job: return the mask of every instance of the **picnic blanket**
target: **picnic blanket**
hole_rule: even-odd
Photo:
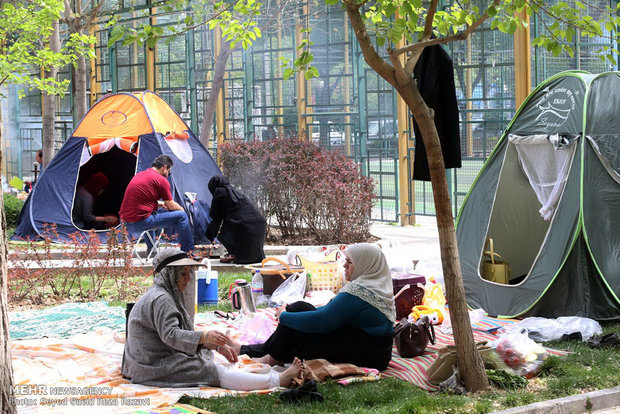
[[[106,302],[76,303],[67,303],[45,309],[9,312],[10,328],[11,339],[31,339],[48,337],[65,338],[79,334],[84,334],[92,332],[96,329],[105,327],[115,330],[124,329],[125,319],[123,308],[108,306]]]
[[[395,346],[393,349],[392,358],[387,369],[380,374],[397,378],[413,383],[422,389],[429,391],[436,391],[440,388],[437,385],[430,383],[426,372],[429,367],[437,358],[439,349],[449,345],[454,345],[454,339],[452,335],[445,334],[440,329],[435,329],[436,335],[436,344],[429,344],[424,355],[414,358],[403,358],[398,355]],[[472,324],[473,335],[476,342],[489,341],[497,340],[497,336],[489,332],[519,321],[515,319],[500,319],[484,316],[480,321]],[[567,353],[566,351],[557,350],[549,348],[545,348],[551,355],[563,355]]]
[[[90,332],[63,338],[44,338],[12,341],[12,354],[18,409],[19,413],[84,413],[86,407],[89,413],[141,413],[176,412],[174,403],[184,394],[206,398],[229,395],[264,394],[279,390],[278,388],[249,392],[232,391],[214,387],[172,388],[159,388],[132,384],[122,378],[120,372],[124,338],[124,319],[117,320],[117,326],[112,330],[105,321]],[[437,330],[437,343],[429,346],[425,355],[412,359],[401,358],[393,349],[393,358],[388,367],[381,375],[396,377],[414,384],[425,390],[434,391],[438,388],[427,380],[426,370],[436,358],[438,348],[455,343],[452,337]],[[196,314],[196,329],[215,329],[238,338],[242,335],[238,328],[250,319],[236,314],[229,314],[236,319],[219,318],[212,312]],[[514,320],[502,320],[486,317],[474,326],[474,338],[478,341],[496,339],[487,329],[514,323]],[[366,370],[366,375],[338,379],[338,383],[345,385],[355,382],[377,380],[380,376],[373,370]],[[240,369],[257,370],[256,362],[243,357],[237,365]],[[276,323],[273,309],[260,309],[258,313]],[[215,356],[219,362],[228,364],[219,354]],[[116,312],[110,311],[111,318],[117,318]]]
[[[16,401],[19,413],[83,413],[87,411],[91,413],[165,413],[202,412],[192,407],[173,404],[183,395],[207,398],[231,395],[264,394],[282,390],[278,388],[248,392],[234,391],[215,387],[161,388],[132,384],[122,378],[120,371],[124,342],[124,319],[112,330],[107,322],[87,333],[63,338],[64,332],[56,332],[62,338],[42,338],[12,341],[12,357],[16,390]],[[196,329],[215,329],[238,338],[242,335],[238,328],[250,318],[231,313],[235,319],[222,319],[209,312],[196,315]],[[379,376],[376,370],[365,369],[365,376],[339,378],[338,382],[344,385],[359,381],[378,380]],[[271,369],[244,356],[235,366],[248,371],[263,371]],[[262,309],[258,311],[275,323],[275,309]],[[220,355],[216,353],[216,361],[226,365],[231,365]],[[20,327],[12,314],[11,329],[15,326]],[[42,328],[37,335],[50,333],[48,328]],[[110,318],[116,318],[116,312],[112,311]],[[59,310],[63,313],[68,309],[64,306]],[[32,322],[32,315],[25,316]],[[187,411],[179,411],[179,406]],[[45,321],[50,316],[44,315]]]

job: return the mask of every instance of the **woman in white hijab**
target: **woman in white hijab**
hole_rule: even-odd
[[[255,374],[233,369],[229,369],[214,361],[214,352],[220,353],[231,363],[237,361],[237,356],[227,343],[229,337],[217,331],[195,331],[183,303],[182,295],[190,280],[193,267],[201,265],[179,249],[164,249],[158,253],[153,262],[155,270],[154,285],[138,301],[132,308],[128,317],[128,328],[122,364],[122,375],[133,383],[163,387],[189,387],[205,385],[218,386],[223,388],[246,391],[272,388],[280,386],[288,386],[292,379],[298,375],[301,369],[301,362],[295,359],[290,367],[282,373]]]
[[[344,362],[383,370],[388,366],[392,352],[393,324],[395,320],[395,312],[391,274],[385,257],[379,247],[373,244],[362,243],[351,246],[345,250],[345,278],[348,282],[334,299],[326,305],[317,309],[305,302],[297,302],[287,306],[285,312],[281,307],[276,313],[279,317],[279,324],[273,335],[264,344],[248,345],[241,345],[235,342],[229,342],[237,354],[246,354],[253,358],[266,357],[264,361],[274,363],[291,361],[296,357],[303,359],[311,359],[322,358],[334,363]]]

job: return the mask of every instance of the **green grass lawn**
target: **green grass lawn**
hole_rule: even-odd
[[[527,388],[509,391],[493,388],[475,395],[459,396],[426,392],[405,381],[386,377],[377,382],[354,384],[344,387],[333,382],[318,385],[326,400],[322,403],[305,403],[298,405],[283,404],[278,398],[278,394],[215,398],[211,399],[184,398],[180,401],[211,411],[222,413],[372,413],[483,413],[584,392],[620,385],[620,360],[617,349],[591,349],[583,342],[553,342],[545,345],[574,352],[563,357],[549,357],[543,366],[539,377],[529,380]],[[239,278],[250,280],[250,271],[219,273],[218,287],[220,300],[218,304],[199,306],[199,312],[209,312],[217,309],[225,311],[232,310],[228,296],[229,285]],[[620,323],[602,325],[605,333],[614,332],[620,334]],[[152,277],[141,278],[140,290],[146,290],[152,283]],[[115,292],[107,287],[102,290],[102,300],[110,300]],[[125,300],[109,302],[114,306],[125,306]]]
[[[278,394],[266,395],[253,395],[245,397],[227,397],[210,399],[184,398],[180,401],[217,413],[369,413],[483,413],[555,398],[617,386],[620,382],[620,361],[617,350],[611,349],[592,350],[583,342],[554,342],[547,345],[575,352],[563,357],[549,357],[543,366],[539,377],[529,380],[527,388],[509,391],[493,388],[475,395],[461,396],[426,392],[407,382],[392,378],[384,378],[377,382],[354,384],[344,387],[333,382],[319,385],[319,391],[326,397],[323,403],[304,403],[297,405],[282,403],[278,398]],[[605,333],[613,332],[620,333],[620,323],[604,325]]]
[[[470,396],[459,396],[426,392],[408,382],[386,377],[377,382],[353,384],[347,387],[331,382],[319,385],[319,391],[326,397],[323,403],[304,403],[296,405],[280,402],[278,394],[264,395],[252,395],[245,397],[227,397],[208,399],[184,398],[180,401],[217,413],[379,413],[483,413],[584,392],[620,385],[620,360],[617,349],[591,349],[583,342],[566,341],[546,343],[550,347],[574,352],[562,357],[549,357],[543,366],[539,377],[529,380],[527,388],[507,391],[495,388]],[[199,312],[216,310],[232,310],[227,298],[229,284],[238,278],[251,279],[248,272],[220,273],[219,279],[220,304],[199,307]],[[602,325],[605,333],[614,332],[620,334],[620,323]]]

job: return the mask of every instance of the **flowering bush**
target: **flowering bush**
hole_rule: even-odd
[[[264,142],[235,142],[222,144],[219,149],[224,173],[233,185],[250,197],[259,207],[268,221],[276,224],[284,238],[311,238],[318,244],[363,242],[369,238],[370,215],[374,197],[374,185],[372,179],[362,176],[357,165],[342,154],[322,149],[312,143],[295,139],[275,139]]]
[[[28,240],[24,243],[16,244],[9,254],[8,285],[9,301],[13,303],[24,301],[36,305],[70,299],[91,301],[101,299],[105,288],[111,292],[110,298],[114,300],[133,300],[140,296],[146,289],[142,281],[150,276],[150,272],[133,266],[131,258],[132,245],[128,240],[125,229],[113,229],[109,231],[107,245],[102,249],[101,243],[94,230],[87,233],[76,232],[70,235],[70,245],[54,251],[57,246],[52,240],[58,240],[55,225],[44,225],[43,241],[37,242]],[[62,260],[64,264],[60,267],[52,267],[52,259]]]

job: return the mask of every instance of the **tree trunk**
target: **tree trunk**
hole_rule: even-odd
[[[85,56],[79,56],[77,60],[77,66],[75,70],[75,89],[74,104],[75,118],[76,122],[74,127],[77,127],[77,123],[79,123],[86,113],[88,109],[87,88],[87,78],[88,74]]]
[[[201,126],[200,136],[200,140],[203,145],[208,148],[209,141],[211,137],[214,116],[217,108],[218,97],[224,83],[225,72],[228,59],[232,53],[229,42],[222,42],[220,51],[216,59],[215,69],[211,86],[208,98],[205,102],[204,109],[204,114]]]
[[[2,328],[0,331],[0,342],[2,346],[0,353],[0,389],[2,394],[0,402],[0,412],[10,414],[16,413],[16,408],[13,390],[13,374],[11,358],[7,299],[7,256],[6,233],[6,222],[4,208],[0,211],[0,309],[2,320]],[[2,148],[2,118],[0,109],[0,148]],[[0,176],[3,173],[1,169],[2,163],[2,154],[0,150]],[[0,202],[3,206],[3,194],[0,190]]]
[[[459,370],[468,391],[476,392],[488,388],[488,381],[482,360],[477,349],[473,336],[466,300],[460,265],[460,261],[443,157],[432,111],[425,103],[413,81],[399,91],[412,113],[420,129],[423,141],[426,147],[436,212],[443,271],[450,316],[453,328]]]
[[[54,155],[55,131],[56,95],[43,92],[43,146],[43,169],[47,167]],[[59,25],[58,20],[53,23],[54,30],[50,38],[50,50],[60,52]],[[45,70],[44,77],[55,79],[59,68],[51,67]]]
[[[476,392],[488,388],[488,381],[482,360],[475,345],[468,312],[460,266],[460,261],[443,157],[437,130],[435,126],[432,111],[425,103],[411,75],[405,76],[404,82],[399,85],[396,69],[377,54],[371,41],[356,4],[345,2],[348,16],[364,57],[369,66],[396,89],[411,111],[420,129],[423,141],[426,148],[436,213],[443,270],[450,315],[452,322],[459,369],[468,391]],[[399,75],[403,75],[403,69],[400,69]]]

